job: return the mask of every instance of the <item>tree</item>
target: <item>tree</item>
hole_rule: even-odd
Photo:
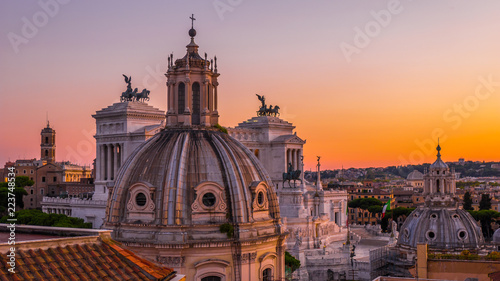
[[[292,273],[297,269],[299,268],[301,264],[300,261],[290,254],[289,252],[285,251],[285,266],[290,269],[291,273]]]
[[[473,210],[472,203],[473,203],[472,198],[469,192],[468,191],[464,194],[463,205],[463,209],[466,210]]]
[[[4,182],[0,183],[0,214],[4,215],[7,210],[8,203],[11,202],[8,198],[15,198],[15,206],[21,209],[24,208],[23,196],[28,194],[24,188],[26,186],[31,186],[35,183],[26,176],[19,176],[15,178],[15,187],[9,187],[8,182]],[[9,196],[9,193],[14,195]]]
[[[479,203],[479,210],[490,210],[491,208],[491,197],[490,199],[489,194],[482,194],[481,199]]]
[[[480,221],[483,234],[483,236],[487,239],[491,238],[493,234],[493,230],[491,224],[493,219],[500,217],[500,213],[493,210],[481,210],[479,211],[469,211],[469,212],[475,220],[476,220]]]
[[[92,228],[92,223],[85,223],[83,219],[73,217],[69,217],[63,214],[48,214],[36,209],[28,209],[26,210],[21,210],[16,212],[15,215],[18,224],[36,225],[45,226],[63,227],[80,228]],[[6,223],[9,216],[4,216],[0,219],[0,223]]]
[[[348,207],[353,208],[360,208],[367,211],[370,206],[383,206],[384,204],[383,202],[375,198],[360,198],[353,200],[348,203]]]

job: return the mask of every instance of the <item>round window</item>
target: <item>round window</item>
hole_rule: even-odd
[[[264,201],[264,194],[261,190],[258,194],[257,199],[257,201],[259,205],[263,205]]]
[[[468,238],[467,237],[467,235],[466,231],[462,230],[458,232],[458,237],[463,240],[464,239]]]
[[[437,217],[437,214],[431,214],[430,218],[431,216],[431,219],[437,219],[438,215]]]
[[[208,192],[203,195],[202,200],[203,204],[207,207],[211,207],[215,205],[216,199],[215,195],[213,193],[209,192]]]
[[[430,239],[434,239],[435,237],[435,233],[433,231],[429,231],[427,234],[428,238]]]
[[[146,203],[147,199],[145,194],[141,192],[137,194],[135,200],[136,200],[136,204],[139,206],[144,206]]]

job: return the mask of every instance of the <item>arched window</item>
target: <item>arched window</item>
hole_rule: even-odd
[[[48,150],[45,150],[45,155],[47,158],[48,154]]]
[[[45,143],[48,144],[48,137],[45,137]]]
[[[192,124],[195,125],[200,125],[200,85],[198,82],[194,82],[192,86],[192,92],[193,90],[192,97],[193,108],[192,117]]]
[[[215,276],[208,276],[203,278],[202,277],[201,281],[220,281],[222,280],[221,277]]]
[[[268,268],[263,271],[263,279],[261,280],[266,281],[271,281],[273,280],[272,273],[272,272],[271,268]]]
[[[185,106],[185,84],[181,82],[178,87],[178,114],[182,114],[184,112]]]
[[[440,191],[439,179],[437,180],[436,181],[437,189],[437,193],[441,192]]]

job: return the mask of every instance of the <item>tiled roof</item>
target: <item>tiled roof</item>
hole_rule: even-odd
[[[0,280],[104,280],[169,280],[176,276],[172,269],[158,266],[151,262],[137,256],[133,253],[120,247],[118,243],[110,239],[103,239],[99,238],[94,242],[44,248],[33,247],[30,249],[21,249],[16,252],[16,261],[15,274],[8,272],[7,257],[7,253],[1,253],[0,258]],[[36,246],[37,241],[33,241],[33,246]]]

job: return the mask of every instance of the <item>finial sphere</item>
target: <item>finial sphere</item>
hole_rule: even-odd
[[[189,36],[191,37],[195,37],[196,35],[196,30],[192,28],[189,30]]]

